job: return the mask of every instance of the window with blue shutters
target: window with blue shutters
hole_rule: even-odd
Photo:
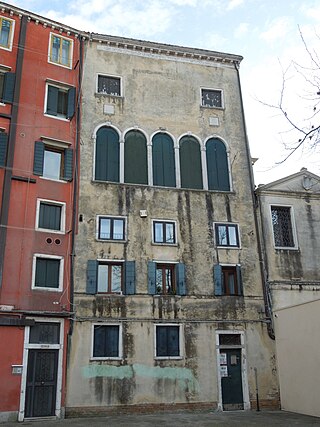
[[[8,137],[7,133],[3,132],[0,132],[0,167],[4,167],[6,164],[7,146],[8,141]]]
[[[104,181],[119,182],[119,167],[120,151],[119,136],[117,132],[112,128],[104,126],[98,130],[96,135],[95,158],[95,180]]]
[[[125,135],[124,152],[124,183],[141,184],[148,184],[148,173],[147,150],[147,142],[145,137],[143,133],[135,130],[129,132]]]
[[[227,265],[228,266],[218,264],[214,266],[214,292],[216,296],[226,295],[231,296],[242,296],[243,294],[242,278],[241,267],[240,265],[233,266]]]
[[[155,353],[156,358],[181,358],[180,328],[180,325],[155,325],[156,345],[156,355]]]
[[[230,191],[229,169],[228,164],[228,159],[226,147],[224,143],[220,139],[216,138],[212,138],[207,141],[206,146],[207,176],[208,174],[208,189],[211,190],[226,191]]]
[[[0,103],[11,104],[13,103],[14,96],[15,80],[15,73],[3,71],[0,70]]]
[[[122,326],[118,324],[93,324],[93,338],[92,359],[117,359],[122,358]]]
[[[181,185],[182,188],[199,189],[203,189],[202,174],[201,155],[199,142],[195,138],[191,136],[186,136],[180,139],[180,163]]]
[[[65,232],[65,203],[54,202],[49,200],[37,200],[37,229],[54,232]]]
[[[75,111],[76,95],[76,87],[66,87],[47,84],[46,89],[46,103],[45,114],[59,118],[71,120],[74,115]]]
[[[153,185],[159,186],[174,187],[176,186],[176,174],[175,163],[174,146],[172,138],[168,134],[162,133],[158,133],[153,137],[152,144],[152,155],[153,177]]]
[[[60,180],[71,181],[73,178],[73,149],[68,147],[62,148],[61,145],[56,145],[53,143],[48,143],[41,141],[36,141],[34,151],[34,166],[33,170],[34,174],[40,176],[53,180]]]
[[[185,274],[185,267],[183,263],[165,263],[148,261],[148,294],[153,295],[186,295]]]
[[[32,287],[35,291],[35,289],[51,290],[62,291],[63,267],[63,258],[56,256],[40,254],[35,254],[33,260],[33,276]]]

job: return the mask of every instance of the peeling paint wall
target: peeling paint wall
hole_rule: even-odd
[[[275,372],[273,343],[268,336],[264,316],[264,307],[251,188],[236,70],[231,64],[201,62],[185,59],[175,60],[150,54],[140,55],[122,49],[111,48],[93,41],[86,46],[83,88],[81,168],[79,212],[82,216],[76,243],[75,296],[76,318],[70,356],[67,404],[69,408],[148,404],[207,403],[214,407],[219,401],[219,378],[217,364],[216,331],[221,330],[244,332],[246,338],[243,350],[247,354],[249,399],[254,400],[255,384],[251,372],[258,364],[261,377],[261,401],[277,403],[277,380]],[[206,137],[218,136],[227,143],[232,180],[232,191],[228,192],[167,188],[93,181],[95,140],[93,131],[105,123],[115,127],[121,133],[120,142],[126,130],[136,127],[146,133],[149,145],[151,134],[164,128],[176,141],[181,135],[190,133],[199,138],[203,150]],[[136,295],[86,295],[86,265],[88,260],[135,260]],[[171,295],[148,295],[147,264],[153,260],[185,263],[187,296]],[[101,322],[123,324],[123,354],[120,360],[92,360],[92,338],[93,324]],[[244,297],[214,296],[213,265],[218,264],[241,264]],[[155,357],[155,324],[181,324],[181,358],[160,360]],[[95,239],[97,215],[125,216],[127,223],[126,242],[102,242]],[[232,222],[239,224],[241,244],[240,248],[218,249],[214,241],[213,221]],[[177,244],[171,246],[152,244],[152,219],[176,221]],[[96,94],[96,81],[98,73],[122,77],[123,97],[119,98]],[[223,89],[225,109],[200,108],[200,87]],[[114,105],[114,114],[106,115],[102,111],[105,104]],[[209,117],[218,117],[219,126],[210,125]],[[140,217],[140,210],[146,210],[146,217]]]

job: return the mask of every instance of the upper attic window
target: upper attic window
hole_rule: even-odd
[[[49,56],[49,62],[69,68],[71,68],[72,64],[73,40],[69,39],[53,33],[50,33]]]
[[[121,96],[121,79],[120,77],[116,77],[103,75],[98,75],[98,93],[103,94],[114,96]]]
[[[14,20],[8,19],[0,16],[0,48],[6,49],[7,50],[11,50],[12,48],[12,44],[14,28]]]
[[[203,107],[216,108],[223,108],[223,101],[222,92],[221,90],[211,89],[201,89],[201,104]]]

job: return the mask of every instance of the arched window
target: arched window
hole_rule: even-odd
[[[147,155],[147,147],[146,140],[145,136],[140,131],[132,130],[127,133],[125,137],[124,152],[124,183],[144,184],[148,184],[148,178]]]
[[[207,173],[208,175],[208,190],[214,190],[229,191],[230,189],[229,175],[227,153],[225,144],[219,139],[215,138],[212,138],[207,141],[206,146]]]
[[[175,166],[174,149],[173,142],[172,138],[168,135],[164,133],[158,133],[153,137],[152,144],[153,175],[153,185],[172,187],[176,187]]]
[[[117,132],[113,129],[109,127],[104,126],[97,131],[96,140],[95,167],[95,179],[102,181],[108,181],[119,182],[119,136]]]
[[[186,136],[180,139],[180,161],[181,183],[181,188],[201,189],[203,188],[202,177],[201,159],[200,146],[198,142],[194,137],[190,136]]]

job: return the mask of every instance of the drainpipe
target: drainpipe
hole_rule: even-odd
[[[243,126],[248,168],[250,180],[254,219],[257,237],[257,242],[259,258],[260,273],[261,277],[263,291],[264,303],[265,314],[268,321],[267,325],[268,335],[273,341],[275,338],[274,332],[272,324],[272,319],[270,315],[270,311],[268,301],[267,288],[266,280],[264,272],[264,262],[263,257],[261,240],[259,231],[257,214],[256,209],[257,206],[254,189],[255,189],[254,180],[253,170],[252,165],[249,145],[246,127],[244,111],[242,93],[240,81],[239,68],[238,62],[234,61],[234,66],[237,73],[238,86],[239,90],[242,115]]]
[[[78,201],[79,172],[78,168],[80,155],[80,132],[81,110],[81,84],[82,80],[83,58],[83,40],[80,34],[79,39],[79,60],[78,67],[79,65],[78,80],[78,92],[76,114],[76,132],[74,169],[73,192],[72,221],[71,243],[70,276],[70,310],[72,313],[72,317],[70,320],[70,324],[68,336],[69,341],[72,335],[74,323],[74,269],[75,247],[75,238],[77,223]],[[67,346],[70,348],[70,345]]]
[[[1,204],[0,225],[0,288],[2,287],[4,262],[6,242],[10,200],[12,171],[14,159],[18,117],[20,94],[23,61],[24,55],[27,26],[27,18],[24,14],[21,19],[19,38],[16,62],[14,95],[11,112],[11,116],[5,117],[10,119],[10,123],[8,141],[8,146],[5,167],[2,198]]]

